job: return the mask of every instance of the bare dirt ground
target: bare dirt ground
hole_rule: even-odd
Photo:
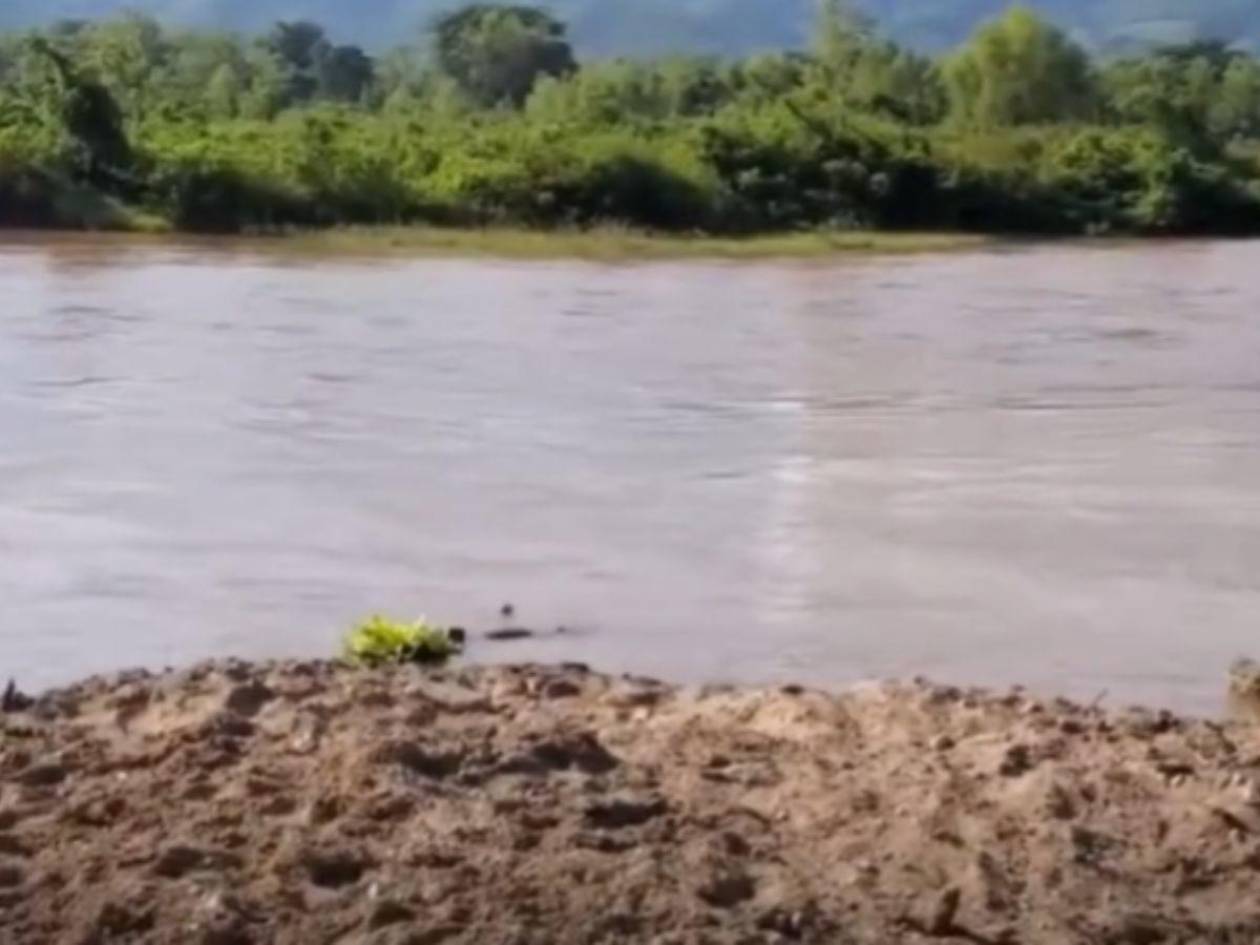
[[[838,696],[794,689],[683,691],[653,681],[604,677],[572,666],[357,672],[326,663],[219,663],[177,673],[91,680],[0,716],[0,942],[10,945],[120,943],[458,945],[853,943],[1260,943],[1260,728],[1133,711],[1125,713],[921,684],[871,686]]]

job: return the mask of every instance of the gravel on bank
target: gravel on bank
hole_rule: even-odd
[[[330,663],[225,663],[171,673],[88,680],[0,716],[0,942],[15,944],[177,943],[196,945],[555,945],[638,942],[679,945],[779,943],[1250,943],[1260,942],[1260,728],[1139,711],[1112,713],[1062,702],[916,683],[864,687],[838,695],[789,688],[684,690],[649,680],[606,677],[576,666],[353,671]]]

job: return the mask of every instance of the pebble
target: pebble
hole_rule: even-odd
[[[741,872],[717,873],[698,890],[699,896],[710,905],[720,908],[731,908],[754,897],[756,890],[754,882],[747,874]]]

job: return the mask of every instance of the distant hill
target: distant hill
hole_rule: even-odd
[[[814,0],[551,0],[547,5],[569,22],[579,50],[586,55],[648,54],[678,52],[741,54],[759,50],[800,46],[806,41],[813,18]],[[168,22],[257,32],[279,19],[312,19],[324,24],[335,38],[376,48],[395,45],[418,32],[437,12],[459,4],[448,0],[111,0],[0,0],[0,28],[30,27],[65,18],[98,18],[126,9],[145,10]],[[1260,0],[1034,0],[1033,5],[1090,47],[1108,49],[1217,37],[1260,50]],[[865,0],[862,4],[892,37],[923,49],[937,49],[958,43],[979,22],[1003,10],[1007,0]]]

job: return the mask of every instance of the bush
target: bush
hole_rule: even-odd
[[[449,631],[429,625],[422,618],[410,624],[394,621],[379,615],[374,615],[358,625],[348,634],[344,648],[344,659],[353,665],[367,667],[395,664],[444,662],[460,651],[458,643]]]

